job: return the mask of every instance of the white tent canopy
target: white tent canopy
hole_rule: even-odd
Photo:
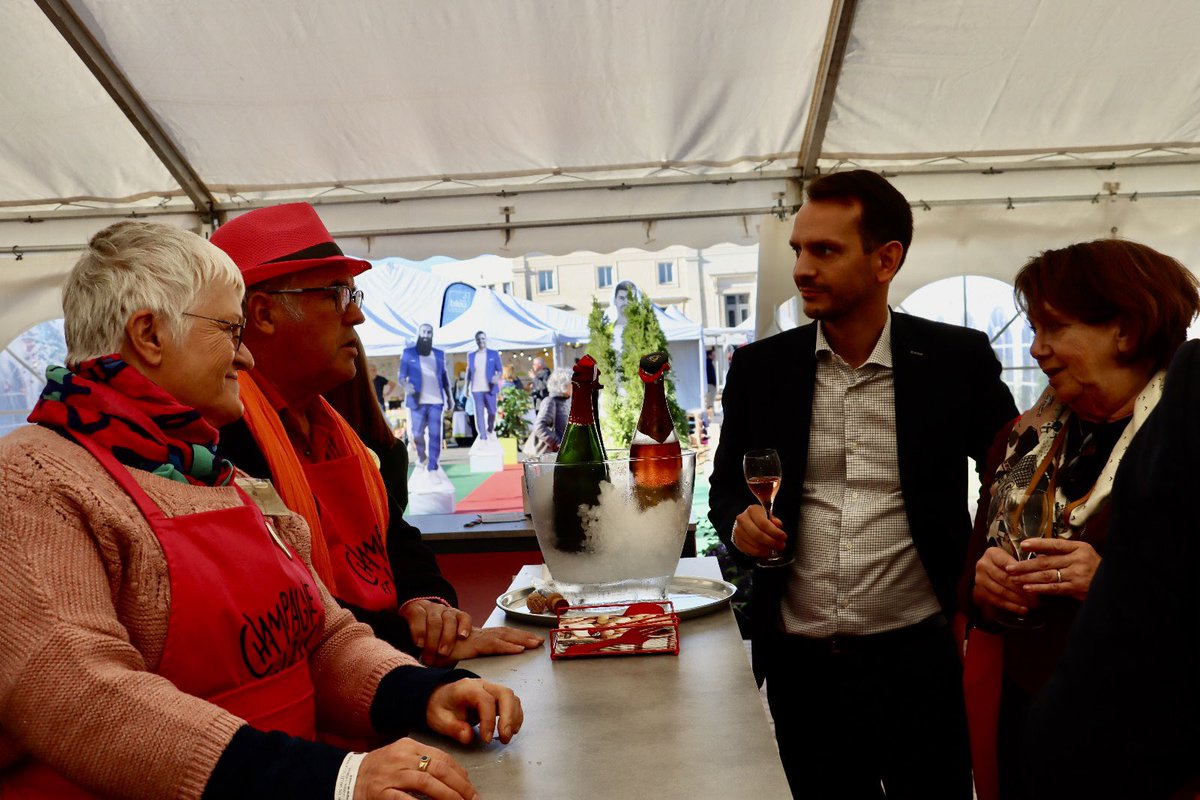
[[[656,315],[668,342],[671,368],[671,378],[675,385],[676,399],[685,410],[703,410],[705,382],[703,329],[700,324],[688,318],[672,306],[664,307],[655,306]]]
[[[450,353],[465,353],[476,349],[474,334],[482,329],[488,336],[488,347],[497,350],[551,349],[587,341],[590,337],[586,317],[484,288],[478,288],[468,309],[444,327],[438,325],[444,292],[452,281],[391,260],[383,260],[355,279],[364,292],[363,312],[366,320],[357,330],[369,357],[397,356],[416,339],[418,326],[427,322],[435,327],[434,345]],[[702,327],[675,309],[655,306],[656,315],[668,342],[677,396],[686,409],[703,407]]]
[[[489,348],[499,350],[543,349],[588,339],[587,321],[578,315],[482,288],[476,290],[470,306],[463,314],[444,327],[438,326],[444,293],[453,281],[389,260],[375,262],[372,269],[358,276],[356,282],[364,292],[363,310],[366,321],[357,329],[369,356],[397,355],[416,340],[418,326],[428,323],[435,328],[434,345],[449,352],[467,352],[475,349],[474,334],[481,329],[489,335]]]
[[[1200,20],[1195,0],[1011,0],[999,4],[962,0],[578,0],[467,0],[455,4],[397,0],[165,3],[144,0],[1,0],[6,44],[0,51],[0,336],[10,339],[46,306],[50,284],[93,231],[133,212],[199,230],[260,205],[298,199],[311,200],[347,251],[364,257],[549,253],[760,242],[764,272],[786,268],[771,259],[787,226],[772,224],[795,209],[805,177],[857,164],[884,171],[917,207],[917,239],[892,297],[941,277],[971,272],[1008,278],[1031,253],[1063,242],[1116,234],[1146,241],[1193,265],[1200,264],[1200,238],[1189,235],[1200,207],[1200,61],[1192,57]],[[761,329],[774,321],[774,304],[755,315]]]
[[[477,290],[468,310],[435,333],[435,344],[451,352],[469,352],[476,349],[475,334],[481,330],[488,336],[488,348],[498,350],[549,348],[570,341],[585,340],[589,337],[585,319],[571,313],[570,329],[573,333],[559,333],[552,324],[542,317],[536,304],[518,300],[485,288]],[[570,314],[546,307],[547,311],[556,311],[560,314]]]

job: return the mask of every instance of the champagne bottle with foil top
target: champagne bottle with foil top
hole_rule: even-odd
[[[634,485],[634,492],[640,506],[644,509],[652,507],[663,501],[677,497],[682,466],[681,448],[666,400],[664,379],[670,367],[668,354],[663,351],[645,355],[639,362],[639,377],[643,381],[645,392],[641,412],[630,448],[631,468]]]
[[[594,399],[601,387],[595,361],[585,354],[573,367],[572,394],[568,423],[558,451],[554,473],[553,494],[555,531],[558,549],[567,552],[579,552],[585,549],[586,531],[583,517],[599,500],[601,482],[608,480],[609,476],[597,423]]]

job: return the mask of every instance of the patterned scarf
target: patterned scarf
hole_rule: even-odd
[[[226,486],[235,475],[231,463],[216,456],[217,430],[205,421],[197,411],[181,404],[166,392],[114,354],[82,362],[75,371],[59,366],[47,367],[47,385],[27,421],[67,433],[76,438],[85,436],[112,453],[120,463],[179,482],[211,486]]]
[[[1042,535],[1060,538],[1072,538],[1079,535],[1086,522],[1106,501],[1121,460],[1134,436],[1161,398],[1165,371],[1161,371],[1152,377],[1136,398],[1132,417],[1114,446],[1091,491],[1077,501],[1070,502],[1058,484],[1057,475],[1063,464],[1063,437],[1068,429],[1072,413],[1066,405],[1058,401],[1051,388],[1047,388],[1037,402],[1017,420],[1009,434],[1005,459],[998,468],[992,485],[988,519],[988,540],[990,545],[1001,547],[1012,553],[1014,547],[1007,533],[1014,509],[1020,508],[1032,492],[1044,492],[1049,512],[1041,515]]]

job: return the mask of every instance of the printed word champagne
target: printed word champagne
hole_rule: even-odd
[[[630,448],[631,468],[634,485],[634,492],[640,506],[646,510],[665,500],[677,497],[682,465],[681,448],[666,401],[664,379],[669,367],[668,355],[662,351],[645,355],[639,363],[639,376],[644,383],[645,393],[640,415]]]
[[[595,360],[585,354],[574,366],[572,380],[572,398],[568,422],[557,456],[553,483],[554,523],[558,549],[567,552],[580,552],[586,548],[586,532],[584,517],[599,501],[601,482],[609,480],[609,476],[596,419],[594,400],[600,387]]]

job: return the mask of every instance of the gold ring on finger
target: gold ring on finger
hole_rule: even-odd
[[[427,755],[422,755],[419,759],[417,770],[423,772],[427,772],[429,768],[430,764],[430,757]]]

